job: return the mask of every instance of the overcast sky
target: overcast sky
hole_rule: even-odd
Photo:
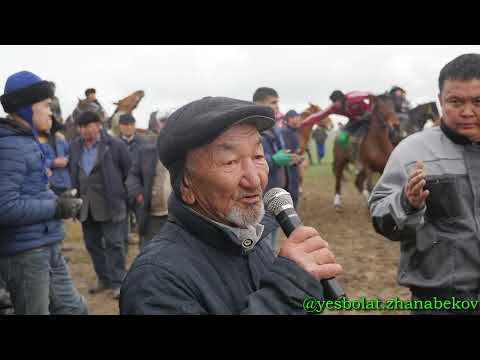
[[[115,109],[114,102],[137,90],[144,90],[146,95],[134,113],[139,127],[146,127],[150,113],[155,110],[168,111],[205,96],[224,96],[250,100],[255,89],[261,86],[274,87],[279,93],[282,113],[292,108],[300,111],[307,107],[309,101],[325,107],[329,104],[328,95],[337,88],[345,91],[362,90],[380,93],[397,84],[407,90],[410,101],[415,105],[424,102],[436,100],[438,75],[444,65],[458,55],[470,52],[480,52],[480,46],[469,45],[441,46],[411,45],[332,45],[290,46],[257,45],[253,46],[235,45],[201,46],[182,45],[174,46],[167,45],[109,46],[100,45],[14,46],[2,45],[0,49],[0,73],[1,93],[8,76],[17,71],[29,70],[43,78],[55,82],[64,118],[73,111],[78,98],[84,98],[84,90],[89,87],[97,88],[97,97],[110,115]]]

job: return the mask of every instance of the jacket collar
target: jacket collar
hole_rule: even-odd
[[[33,138],[33,133],[31,128],[12,118],[8,117],[4,118],[0,118],[0,126],[7,128],[13,132],[18,134],[21,135],[28,136],[32,136]]]
[[[200,240],[213,247],[234,255],[240,255],[244,254],[249,250],[244,248],[239,243],[235,234],[226,227],[214,223],[195,213],[179,200],[173,191],[168,202],[169,216],[170,220],[182,226],[187,231]],[[264,228],[261,238],[262,239],[277,227],[275,220],[267,215],[261,222]]]
[[[473,144],[471,140],[464,136],[459,134],[447,126],[442,119],[441,121],[441,125],[440,126],[443,133],[454,143],[460,145],[468,145]],[[477,142],[476,144],[480,144],[480,143]]]

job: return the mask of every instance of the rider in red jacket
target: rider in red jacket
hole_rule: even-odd
[[[346,116],[349,120],[344,129],[343,130],[353,134],[361,125],[362,122],[357,120],[364,120],[367,115],[372,113],[373,105],[369,98],[369,97],[374,95],[368,92],[355,91],[345,94],[339,90],[335,90],[330,96],[330,100],[334,103],[331,106],[324,110],[313,114],[306,118],[302,123],[302,127],[312,124],[322,122],[320,121],[332,114]]]

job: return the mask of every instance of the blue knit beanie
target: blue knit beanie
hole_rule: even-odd
[[[53,89],[50,83],[41,79],[39,76],[27,71],[21,71],[12,75],[7,79],[4,90],[4,94],[0,97],[0,101],[6,113],[15,113],[30,124],[34,138],[43,154],[43,162],[45,166],[46,158],[45,149],[41,145],[38,139],[38,135],[33,123],[33,115],[32,104],[39,102],[48,98],[53,97],[54,93]]]

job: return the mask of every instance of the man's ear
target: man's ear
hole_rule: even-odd
[[[184,173],[180,188],[182,199],[185,203],[189,205],[193,205],[195,202],[195,196],[192,189],[191,182],[190,178],[185,174]]]

